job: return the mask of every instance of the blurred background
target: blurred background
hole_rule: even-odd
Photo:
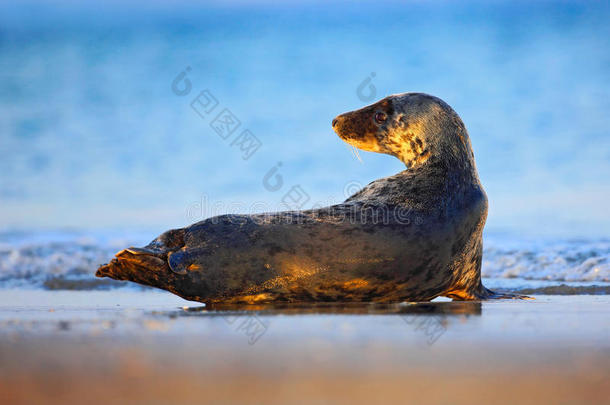
[[[607,2],[482,1],[348,2],[301,1],[283,5],[269,2],[55,1],[24,1],[0,5],[0,220],[6,244],[18,235],[30,242],[43,233],[67,228],[99,241],[109,228],[131,241],[146,242],[164,230],[184,226],[209,216],[232,212],[246,213],[282,209],[285,195],[296,185],[308,198],[302,208],[336,203],[369,182],[405,169],[394,157],[361,152],[362,164],[331,130],[331,118],[397,92],[426,92],[442,98],[458,112],[469,129],[480,175],[491,202],[486,235],[510,234],[529,245],[540,238],[594,239],[605,243],[596,253],[606,264],[610,250],[608,241],[610,186],[610,7]],[[225,140],[213,129],[213,119],[226,108],[240,124]],[[246,128],[261,144],[247,159],[237,139]],[[215,110],[201,114],[201,93]],[[40,238],[55,241],[62,238],[56,233]]]
[[[342,201],[346,183],[355,187],[402,170],[402,164],[391,157],[362,152],[362,165],[331,130],[330,122],[335,115],[368,104],[390,94],[411,91],[426,92],[444,99],[461,115],[471,135],[480,174],[491,201],[488,228],[521,228],[536,232],[602,233],[610,224],[607,207],[610,196],[610,12],[607,2],[467,2],[343,2],[301,2],[284,6],[268,2],[179,3],[171,2],[35,2],[3,3],[0,14],[0,172],[0,222],[11,227],[181,226],[192,222],[200,212],[186,212],[195,202],[223,205],[226,211],[249,211],[256,201],[275,208],[292,185],[301,185],[311,198],[307,206]],[[242,122],[233,137],[247,127],[263,145],[246,161],[240,149],[219,137],[209,124],[223,106]],[[220,107],[204,120],[189,105],[206,88],[217,98]],[[272,193],[263,187],[262,178],[279,161],[285,189]],[[173,80],[188,67],[192,92],[178,97],[171,89]],[[358,95],[358,87],[367,79],[371,80]]]

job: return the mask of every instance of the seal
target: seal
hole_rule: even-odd
[[[337,116],[331,125],[342,140],[360,149],[392,155],[403,161],[407,168],[398,174],[372,182],[342,203],[321,209],[247,215],[225,215],[209,218],[187,227],[167,231],[142,248],[130,248],[120,251],[113,260],[97,270],[96,276],[131,281],[167,290],[186,299],[208,303],[317,302],[383,302],[428,301],[440,296],[461,300],[478,300],[494,298],[517,298],[521,296],[494,293],[483,286],[481,279],[482,233],[487,215],[488,201],[478,176],[469,136],[461,119],[451,107],[438,98],[423,93],[404,93],[387,97],[369,106]]]

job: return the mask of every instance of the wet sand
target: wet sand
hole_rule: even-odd
[[[610,403],[610,316],[610,296],[536,296],[536,301],[498,301],[479,303],[438,302],[410,305],[337,305],[262,307],[207,307],[156,291],[7,291],[0,291],[0,402],[4,404],[97,404],[122,403],[171,404],[358,404],[363,403],[471,404],[475,403],[564,404],[591,404]]]

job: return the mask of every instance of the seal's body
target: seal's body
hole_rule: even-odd
[[[348,143],[361,149],[394,155],[405,163],[408,169],[393,176],[375,181],[342,203],[324,209],[253,215],[226,215],[207,219],[185,228],[167,231],[144,248],[129,248],[118,253],[115,259],[98,270],[97,275],[132,281],[168,290],[184,298],[203,302],[244,303],[284,301],[374,301],[379,302],[424,301],[443,296],[465,300],[508,297],[488,291],[481,283],[482,233],[487,213],[487,198],[478,178],[468,134],[459,116],[440,99],[420,93],[407,93],[388,97],[370,106],[338,116],[333,122],[333,127],[339,136]]]

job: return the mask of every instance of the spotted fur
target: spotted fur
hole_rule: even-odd
[[[118,253],[110,263],[99,268],[97,275],[132,281],[168,290],[187,299],[211,303],[241,303],[317,301],[373,301],[377,302],[426,301],[442,295],[461,300],[510,297],[491,292],[481,284],[482,233],[487,213],[487,198],[478,177],[468,134],[459,116],[441,99],[421,93],[405,93],[387,97],[372,105],[338,116],[333,123],[334,130],[344,141],[361,149],[393,155],[405,163],[407,169],[393,176],[375,181],[340,204],[320,209],[252,215],[227,215],[210,218],[187,227],[168,231],[143,248],[129,248]]]

